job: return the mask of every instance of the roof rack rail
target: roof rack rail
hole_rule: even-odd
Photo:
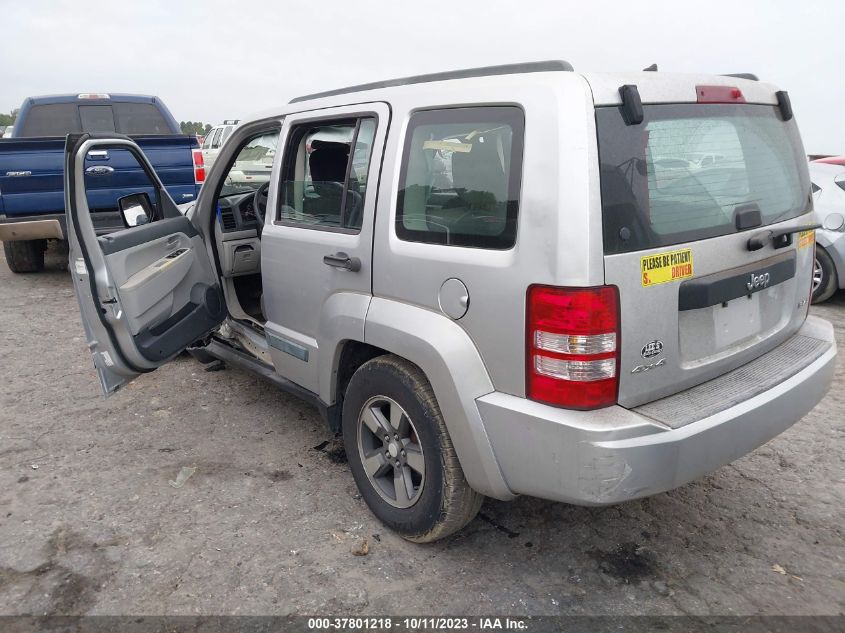
[[[574,70],[571,64],[562,60],[549,60],[545,61],[489,66],[405,77],[363,84],[300,96],[293,99],[289,103],[294,103],[331,96],[383,88],[464,78],[539,72],[565,71],[570,72]]]
[[[751,73],[733,73],[729,74],[724,74],[721,76],[730,77],[745,79],[755,81],[759,81],[759,77],[755,74]]]

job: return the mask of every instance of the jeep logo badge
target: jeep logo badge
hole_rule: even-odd
[[[641,350],[641,354],[643,358],[650,358],[659,355],[663,350],[663,342],[659,340],[655,340],[650,342],[643,346]]]
[[[758,289],[764,288],[768,286],[770,281],[770,272],[766,272],[758,275],[751,273],[750,278],[746,285],[749,292]]]

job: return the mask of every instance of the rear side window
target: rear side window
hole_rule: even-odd
[[[166,135],[174,133],[169,123],[155,104],[149,103],[113,103],[113,108],[117,132],[128,135]]]
[[[598,108],[596,112],[599,144],[605,254],[612,254],[660,247],[735,233],[735,215],[738,210],[759,207],[764,225],[796,217],[806,212],[810,203],[810,183],[802,147],[794,120],[783,122],[774,106],[720,104],[716,105],[674,104],[645,106],[645,120],[639,125],[626,125],[619,108]]]
[[[76,103],[63,103],[61,104],[49,104],[32,106],[29,110],[21,128],[16,131],[16,135],[20,137],[59,136],[64,136],[70,133],[80,133],[82,130]]]
[[[511,248],[515,242],[522,166],[524,113],[517,107],[477,107],[416,112],[410,119],[402,160],[396,222],[396,233],[401,240],[458,246],[498,249]]]

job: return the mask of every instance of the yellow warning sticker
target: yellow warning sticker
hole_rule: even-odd
[[[682,249],[669,252],[645,256],[641,258],[641,282],[643,287],[656,285],[693,277],[693,257],[691,249]]]
[[[814,230],[809,230],[807,231],[803,231],[799,233],[799,237],[798,248],[801,249],[811,245],[814,243]]]

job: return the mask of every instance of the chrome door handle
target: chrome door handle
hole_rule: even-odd
[[[323,261],[326,265],[354,272],[360,271],[361,267],[361,262],[359,258],[355,257],[349,257],[345,252],[339,252],[332,255],[327,255],[323,257]]]
[[[90,150],[88,153],[88,158],[95,160],[109,160],[109,155],[107,150]]]

